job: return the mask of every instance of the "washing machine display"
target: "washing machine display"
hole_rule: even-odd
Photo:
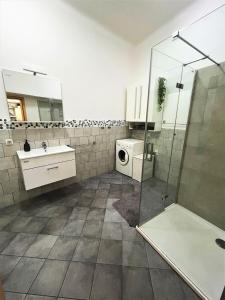
[[[118,152],[118,156],[119,160],[122,165],[126,165],[129,161],[129,155],[127,151],[125,150],[127,149],[120,149]]]

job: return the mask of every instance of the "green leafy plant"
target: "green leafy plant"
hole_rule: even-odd
[[[162,77],[159,77],[158,82],[158,107],[159,111],[161,111],[163,106],[164,101],[165,103],[166,91],[166,87],[165,82],[166,84],[166,79]]]

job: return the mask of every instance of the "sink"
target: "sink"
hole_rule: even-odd
[[[61,153],[74,152],[74,149],[66,145],[59,145],[61,146],[47,147],[45,151],[43,148],[30,149],[32,150],[28,152],[26,152],[22,150],[17,151],[18,158],[21,160],[31,158],[37,157],[44,156]]]
[[[75,149],[65,145],[60,145],[62,146],[48,147],[46,150],[42,148],[33,149],[29,152],[21,151],[17,151],[19,162],[23,176],[25,189],[28,190],[72,177],[76,176]]]

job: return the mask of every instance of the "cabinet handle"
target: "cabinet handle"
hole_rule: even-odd
[[[134,115],[134,119],[136,119],[136,113],[137,99],[137,87],[135,87],[135,106]]]
[[[29,160],[25,160],[22,162],[27,163],[29,162]]]
[[[48,170],[58,169],[60,167],[57,166],[48,168],[46,169]]]
[[[142,86],[140,86],[140,97],[139,110],[139,120],[141,115],[142,99]]]

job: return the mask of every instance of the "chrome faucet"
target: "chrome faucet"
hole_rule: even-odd
[[[43,141],[42,143],[42,147],[46,153],[47,146],[46,142]]]

